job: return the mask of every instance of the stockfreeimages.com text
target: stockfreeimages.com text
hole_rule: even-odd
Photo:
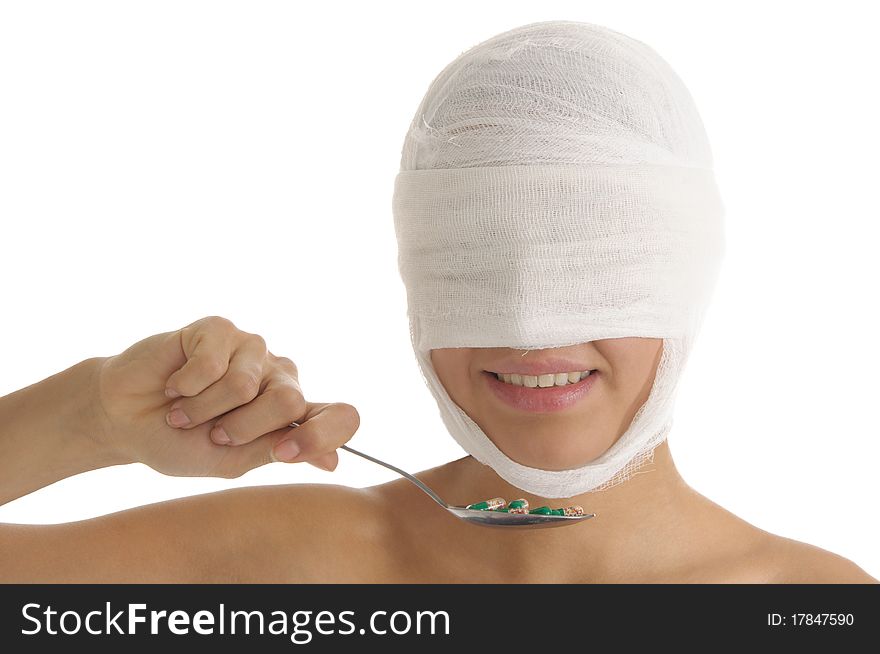
[[[183,610],[149,610],[145,603],[129,603],[117,611],[107,601],[102,609],[88,611],[62,610],[34,603],[23,604],[22,615],[25,622],[21,631],[22,635],[50,634],[71,635],[84,632],[94,635],[125,634],[161,634],[186,635],[192,633],[201,635],[254,634],[286,635],[295,644],[308,644],[315,635],[348,635],[352,634],[399,635],[414,633],[428,635],[450,635],[450,617],[446,611],[373,611],[364,625],[359,628],[353,620],[355,612],[346,610],[337,612],[305,610],[287,612],[279,610],[268,612],[263,611],[229,610],[221,603],[215,611],[200,610],[193,613]]]

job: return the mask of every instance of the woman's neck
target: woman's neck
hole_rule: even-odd
[[[687,502],[693,509],[693,501],[699,497],[683,480],[673,462],[668,444],[665,440],[654,451],[653,462],[644,464],[629,480],[604,490],[561,499],[548,499],[527,494],[504,481],[490,468],[468,456],[431,471],[431,482],[449,503],[462,505],[493,497],[502,497],[508,501],[524,497],[532,507],[547,506],[554,508],[578,505],[597,516],[577,525],[550,529],[507,530],[478,528],[462,523],[455,536],[468,541],[473,537],[481,542],[483,551],[494,557],[500,557],[505,566],[518,568],[524,578],[546,578],[548,565],[559,571],[559,581],[570,581],[565,568],[567,561],[596,579],[617,578],[642,562],[651,561],[663,566],[664,553],[657,547],[677,538],[676,530],[684,528],[680,518]]]

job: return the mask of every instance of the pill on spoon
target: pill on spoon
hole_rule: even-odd
[[[529,514],[529,504],[527,500],[523,499],[511,501],[508,507],[508,513],[519,514]]]
[[[494,510],[505,506],[506,502],[503,498],[495,498],[469,505],[465,508],[473,510]]]

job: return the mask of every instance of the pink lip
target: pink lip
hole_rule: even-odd
[[[586,396],[597,381],[600,373],[595,371],[587,377],[574,384],[542,388],[529,388],[505,383],[497,379],[493,373],[483,371],[483,375],[494,394],[503,402],[516,409],[536,413],[544,413],[560,411],[570,407],[578,402]],[[542,370],[549,370],[543,366]],[[575,366],[571,371],[577,370]]]
[[[502,374],[540,375],[552,372],[582,372],[593,369],[590,365],[561,358],[537,358],[529,359],[525,357],[517,357],[494,365],[498,367],[491,368],[491,372]]]

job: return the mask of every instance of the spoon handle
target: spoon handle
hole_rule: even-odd
[[[413,483],[436,502],[444,508],[449,509],[450,507],[447,503],[440,498],[437,494],[421,481],[412,475],[390,464],[358,451],[351,448],[343,444],[340,448],[375,463],[394,471],[401,475]]]

